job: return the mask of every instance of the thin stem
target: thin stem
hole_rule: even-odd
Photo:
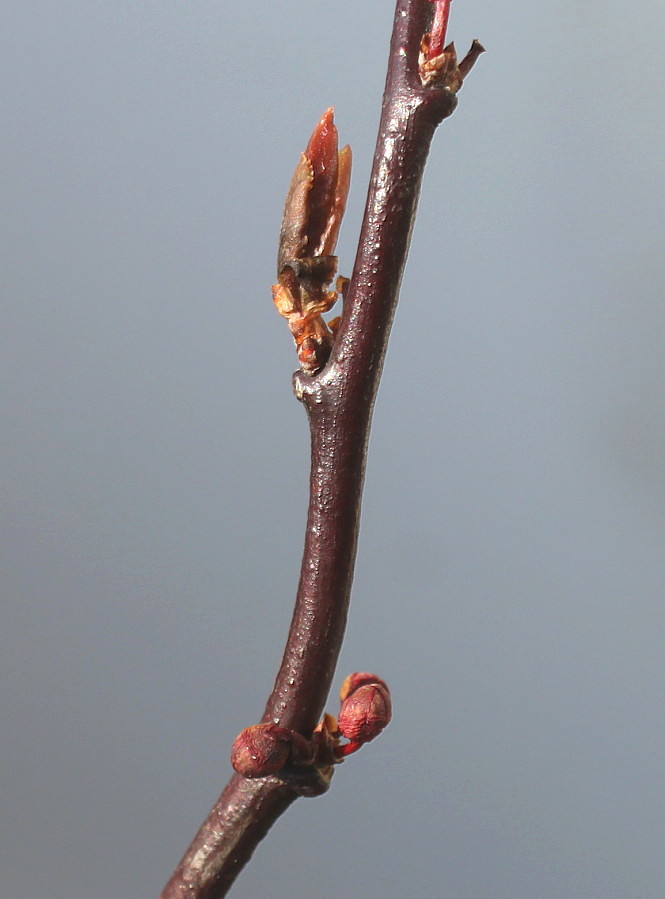
[[[435,8],[434,17],[431,28],[427,58],[431,59],[441,54],[444,47],[450,8],[451,0],[435,0]]]
[[[419,45],[430,24],[431,0],[397,0],[386,85],[369,191],[354,270],[345,300],[342,321],[327,366],[315,377],[296,372],[293,389],[306,408],[310,424],[311,446],[310,496],[303,558],[294,614],[282,662],[262,722],[274,722],[308,737],[319,720],[329,692],[345,629],[356,552],[361,500],[371,416],[409,244],[424,167],[435,128],[456,106],[455,94],[442,87],[423,87],[418,70]],[[298,795],[325,791],[314,770],[298,782],[278,777],[251,780],[233,776],[162,893],[162,899],[221,899],[270,826]]]
[[[312,462],[310,478],[310,500],[302,566],[294,614],[283,660],[263,718],[308,735],[318,722],[330,688],[344,632],[354,567],[367,445],[371,416],[407,252],[424,168],[435,126],[455,109],[456,99],[450,91],[423,88],[418,77],[418,48],[427,24],[428,3],[421,0],[398,0],[383,108],[356,262],[344,306],[344,314],[328,365],[314,378],[297,372],[294,379],[296,393],[306,406],[310,423]]]

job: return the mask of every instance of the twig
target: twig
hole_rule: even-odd
[[[298,370],[293,379],[295,393],[307,410],[311,436],[310,497],[303,559],[294,613],[283,659],[258,732],[294,733],[301,742],[311,740],[329,692],[345,628],[356,551],[362,490],[371,417],[409,243],[423,171],[436,126],[454,111],[457,102],[455,94],[462,81],[461,66],[466,73],[482,48],[474,43],[473,56],[458,67],[452,45],[444,50],[440,22],[447,19],[448,0],[397,0],[383,107],[369,190],[354,270],[344,301],[343,315],[327,363],[314,375]],[[163,899],[217,899],[226,895],[235,878],[273,822],[299,795],[325,792],[331,772],[324,772],[320,756],[312,765],[291,757],[292,762],[271,776],[249,778],[234,774],[161,895]],[[428,32],[434,17],[438,31],[436,52],[428,52]],[[341,752],[327,761],[341,761]]]

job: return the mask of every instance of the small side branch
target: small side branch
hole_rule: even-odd
[[[270,826],[299,795],[315,795],[327,789],[332,769],[323,776],[321,764],[303,764],[307,745],[325,746],[326,727],[319,724],[335,670],[345,628],[355,560],[367,448],[372,412],[408,249],[425,163],[435,128],[457,107],[456,93],[482,47],[477,43],[458,67],[453,45],[442,49],[450,0],[397,0],[385,93],[369,190],[353,274],[345,293],[343,314],[334,335],[313,348],[302,339],[298,346],[303,367],[294,376],[294,390],[308,414],[311,438],[310,496],[303,559],[294,613],[284,654],[262,721],[236,750],[249,776],[233,775],[163,892],[161,899],[221,899]],[[285,317],[316,317],[299,301],[300,287],[290,274],[282,283],[288,293],[275,299]],[[279,773],[253,779],[257,739],[268,738],[270,764],[284,752]],[[379,678],[367,685],[358,674],[373,710],[389,718],[389,696]],[[318,227],[317,246],[326,259],[334,259],[329,229]],[[287,228],[287,245],[303,253],[302,229],[296,217],[295,226]],[[353,741],[357,724],[345,722],[352,741],[331,759],[336,763],[362,745]],[[318,302],[327,281],[313,282],[308,268],[307,301]],[[338,216],[340,188],[330,187],[332,216]],[[307,334],[316,342],[318,330]],[[340,171],[347,165],[340,154]],[[331,227],[336,237],[337,217]]]

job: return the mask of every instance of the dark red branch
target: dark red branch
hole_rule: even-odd
[[[313,377],[300,371],[294,376],[294,390],[307,409],[311,435],[310,497],[303,559],[294,614],[282,662],[262,719],[309,737],[321,716],[329,692],[345,628],[354,567],[367,446],[371,417],[410,239],[425,162],[436,126],[456,107],[455,93],[442,86],[423,86],[419,71],[419,54],[422,37],[430,29],[434,9],[430,0],[397,0],[386,87],[368,197],[352,279],[345,300],[342,321],[327,366]],[[230,885],[272,823],[300,793],[319,793],[326,789],[313,770],[298,780],[277,776],[250,781],[235,774],[211,812],[164,891],[161,899],[217,899],[226,895]]]
[[[314,378],[299,372],[294,377],[294,389],[307,408],[310,424],[312,457],[309,509],[304,552],[295,610],[283,661],[263,718],[308,735],[318,721],[329,692],[345,626],[355,558],[366,453],[372,411],[409,242],[425,162],[435,127],[455,109],[456,97],[447,90],[423,88],[418,73],[418,52],[432,6],[421,0],[399,0],[391,47],[390,64],[371,180],[355,266],[344,304],[342,321],[328,365]]]

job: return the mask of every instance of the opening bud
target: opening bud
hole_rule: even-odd
[[[307,374],[314,374],[323,367],[331,351],[333,334],[322,316],[338,299],[338,291],[331,288],[337,268],[337,260],[334,253],[349,189],[351,169],[351,149],[347,146],[338,150],[338,133],[333,120],[333,111],[331,107],[321,117],[295,170],[287,195],[281,229],[278,256],[278,282],[273,287],[273,299],[278,312],[286,318],[295,341],[301,367]]]

